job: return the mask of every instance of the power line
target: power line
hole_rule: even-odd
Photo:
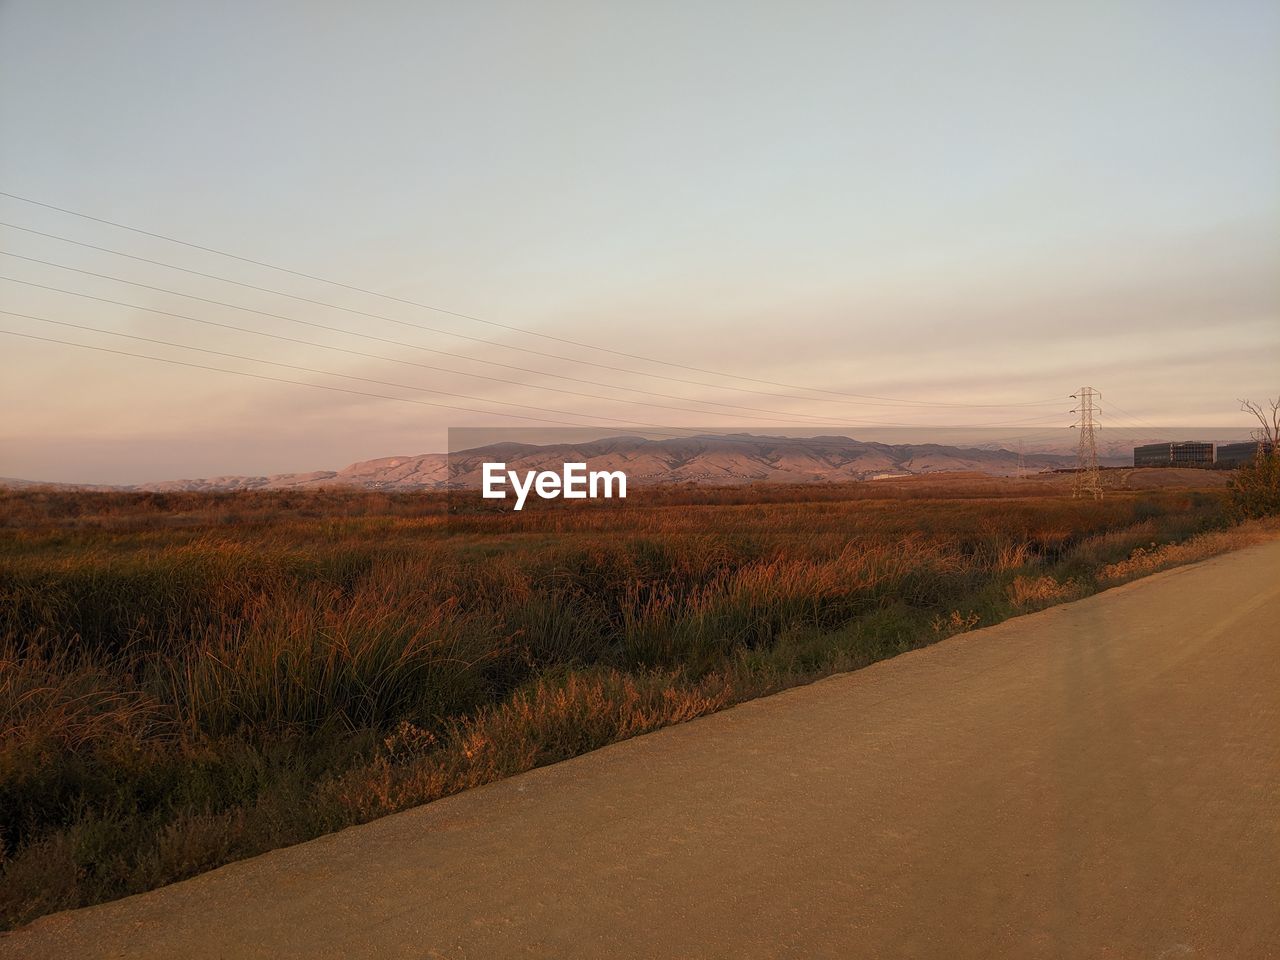
[[[7,310],[0,310],[0,314],[112,336],[251,362],[262,363],[312,373],[349,379],[384,386],[389,386],[463,399],[590,419],[606,420],[634,426],[653,427],[666,430],[691,430],[695,428],[684,428],[604,415],[569,412],[539,406],[473,396],[315,368],[253,356],[209,349],[181,343],[105,329],[98,327]],[[268,337],[306,345],[323,347],[327,345],[268,334],[261,334]],[[342,352],[378,359],[387,359],[359,352],[333,348]],[[185,318],[219,327],[228,327],[227,325],[195,318]],[[706,412],[674,407],[666,408],[698,415]],[[249,333],[258,333],[247,328],[229,327]],[[413,364],[436,370],[428,365]],[[613,400],[622,404],[629,401]]]
[[[714,411],[702,411],[580,393],[538,384],[531,384],[421,364],[393,357],[383,357],[345,348],[292,338],[266,332],[102,297],[0,274],[0,279],[49,291],[223,328],[370,358],[423,367],[441,372],[480,378],[533,389],[569,393],[589,398],[683,410],[704,415],[719,415]],[[302,319],[286,317],[218,301],[219,305],[332,332],[468,361],[557,379],[694,403],[769,414],[776,417],[800,418],[826,424],[828,420],[802,414],[784,413],[766,409],[691,398],[554,374],[543,371],[453,353],[417,344]],[[132,283],[121,279],[121,283]]]
[[[320,306],[329,307],[369,318],[383,320],[427,332],[452,336],[474,342],[522,352],[550,359],[587,365],[607,370],[636,376],[653,378],[716,390],[757,395],[776,400],[789,400],[803,402],[813,402],[849,406],[849,402],[818,397],[808,397],[780,394],[748,388],[729,386],[649,373],[522,348],[461,334],[454,333],[423,325],[300,297],[230,280],[225,282],[287,297]],[[7,251],[0,251],[4,256],[85,275],[210,304],[253,313],[271,318],[314,325],[360,337],[368,337],[394,343],[402,342],[298,319],[271,312],[157,286],[97,272],[53,261]],[[1016,406],[1036,406],[1047,405],[1056,401],[1041,401],[1005,404],[979,404],[975,405],[913,401],[876,402],[887,398],[874,398],[865,402],[859,401],[859,406],[883,406],[896,409],[927,408],[936,406],[970,408],[1004,408]],[[445,351],[437,351],[461,359],[484,363],[492,362]],[[209,279],[224,280],[223,278],[174,267]],[[714,403],[714,401],[704,401],[687,398],[686,402]],[[145,259],[126,254],[116,254],[135,259]],[[558,374],[541,374],[559,378]],[[158,262],[146,260],[149,264]]]
[[[24,333],[0,328],[0,334],[41,342],[190,368],[229,374],[264,381],[324,390],[352,395],[492,416],[502,415],[528,421],[577,428],[589,426],[581,423],[508,413],[501,413],[456,405],[396,396],[296,380],[133,352]],[[684,430],[684,433],[664,433],[657,431],[646,431],[648,435],[669,439],[734,439],[730,437],[707,436],[703,431],[695,432],[690,428],[662,427],[661,430]],[[809,442],[806,438],[769,437],[770,442],[784,445],[789,443],[802,444]],[[185,349],[201,349],[174,344]],[[207,353],[217,352],[200,350]]]
[[[199,301],[328,331],[469,361],[565,380],[706,405],[766,414],[775,419],[798,424],[830,425],[830,419],[734,404],[695,399],[546,373],[542,371],[452,353],[421,345],[241,306],[154,287],[119,278],[1,251],[3,255],[45,264],[103,279],[185,297]],[[486,379],[511,385],[569,393],[576,392],[440,368],[297,339],[125,302],[0,274],[0,279],[49,291],[237,331],[393,362],[409,364],[443,372]],[[581,394],[586,397],[678,410],[699,415],[725,416],[716,412]],[[923,426],[927,425],[842,417],[843,421],[869,426]]]
[[[495,412],[423,400],[379,394],[322,384],[318,384],[200,364],[103,347],[44,337],[0,328],[0,333],[32,340],[63,345],[100,352],[143,359],[197,369],[201,369],[274,382],[314,388],[349,394],[494,416],[501,415],[537,422],[581,428],[584,424],[515,414],[502,414]]]
[[[437,372],[473,378],[518,387],[531,386],[535,389],[551,391],[577,397],[608,401],[613,403],[646,406],[668,410],[712,416],[724,416],[716,411],[701,411],[687,408],[580,392],[549,386],[531,385],[516,381],[441,367],[395,357],[391,357],[258,330],[252,328],[164,311],[153,308],[111,300],[35,284],[42,289],[91,299],[127,308],[145,311],[196,323],[288,343],[302,345],[358,357],[400,364]],[[1,309],[0,313],[44,322],[81,326]],[[24,284],[29,283],[0,275],[0,279]],[[85,326],[84,329],[113,334],[114,332]],[[801,424],[800,420],[785,420],[792,423]]]
[[[1,196],[146,236],[313,281],[330,284],[344,289],[523,334],[618,356],[719,377],[843,398],[915,406],[978,408],[1039,405],[1051,401],[1037,401],[1001,404],[968,404],[945,401],[921,401],[827,390],[718,371],[621,351],[567,338],[558,337],[390,295],[153,232],[0,190]],[[307,302],[488,345],[639,376],[647,376],[717,389],[730,389],[775,397],[780,395],[770,393],[647,373],[544,352],[426,326],[249,284],[122,252],[113,249],[6,223],[12,228],[128,258]],[[800,397],[791,399],[820,399]]]
[[[0,310],[0,314],[112,336],[250,362],[259,363],[310,373],[359,381],[381,386],[386,386],[435,394],[454,398],[515,407],[566,416],[602,419],[633,426],[652,427],[673,431],[687,429],[673,426],[593,414],[583,414],[524,404],[460,394],[412,385],[342,373],[256,357],[205,348],[80,324],[5,310]]]
[[[105,353],[153,361],[190,368],[230,374],[266,381],[325,390],[379,399],[415,404],[492,416],[507,416],[530,421],[577,428],[589,427],[589,424],[472,408],[456,405],[376,393],[289,379],[161,357],[34,335],[0,328],[1,334],[37,341],[68,346]],[[645,431],[669,439],[691,438],[696,439],[702,432],[693,429],[640,423],[636,425],[658,427],[659,431],[685,431],[665,434],[653,431]],[[206,353],[218,352],[176,344],[165,344]],[[347,376],[342,374],[334,374],[323,371],[314,371],[334,376]],[[242,358],[257,362],[272,363],[254,358]],[[784,442],[790,438],[776,438]],[[226,356],[236,356],[231,354],[219,354]],[[159,340],[151,342],[167,343]],[[282,366],[292,366],[285,364],[276,364]],[[73,324],[66,324],[70,326],[81,326]],[[40,320],[44,318],[29,317]],[[298,367],[294,369],[309,369]],[[413,387],[407,389],[422,389]]]
[[[391,339],[331,326],[228,302],[118,277],[60,263],[1,250],[0,255],[93,277],[226,308],[239,310],[289,322],[301,323],[351,335],[422,349],[432,349]],[[649,377],[712,389],[757,395],[775,399],[823,403],[848,406],[848,401],[777,394],[748,388],[731,387],[674,377],[652,374],[583,361],[578,361],[536,351],[523,351],[548,358],[583,363],[609,370],[644,377]],[[464,355],[432,350],[461,359],[484,363],[489,361]],[[405,323],[405,325],[431,332],[444,332],[416,324]],[[883,406],[887,405],[897,409],[904,409],[900,404],[873,404]],[[463,335],[449,334],[471,340],[478,339]],[[493,344],[492,341],[479,340],[477,342]],[[543,375],[557,377],[557,373]],[[689,402],[711,402],[693,400]],[[923,403],[916,406],[929,406]],[[366,315],[381,319],[375,315]]]
[[[381,320],[435,334],[454,337],[480,344],[513,350],[549,359],[586,365],[614,372],[643,377],[648,377],[707,388],[757,394],[775,399],[787,399],[818,402],[837,403],[841,401],[789,396],[767,392],[726,386],[659,374],[653,374],[519,347],[354,309],[301,298],[294,298],[317,305],[330,307],[364,317]],[[96,272],[60,263],[6,251],[0,251],[3,255],[33,263],[49,266],[158,292],[234,309],[239,309],[278,319],[300,322],[291,317],[210,298]]]
[[[1120,414],[1126,419],[1131,421],[1140,428],[1160,431],[1165,428],[1158,427],[1120,408],[1113,401],[1108,401],[1109,410],[1113,411]]]
[[[673,407],[663,403],[651,403],[615,397],[601,397],[597,394],[585,393],[539,384],[526,384],[519,380],[509,380],[465,371],[433,366],[397,357],[386,357],[346,347],[336,347],[331,344],[299,339],[235,324],[225,324],[215,320],[208,320],[203,317],[192,316],[154,307],[143,306],[139,303],[130,303],[105,297],[98,297],[91,293],[83,293],[47,284],[0,274],[0,280],[6,280],[10,283],[18,283],[44,291],[66,294],[71,297],[76,297],[126,308],[174,318],[208,326],[218,326],[222,329],[250,334],[254,337],[263,337],[343,353],[354,356],[386,361],[451,374],[492,381],[517,387],[525,387],[537,390],[552,390],[557,393],[565,393],[573,396],[594,399],[602,399],[616,403],[633,403],[637,406],[659,407],[665,410],[676,410],[701,416],[725,416],[717,411],[697,410],[687,407]],[[814,425],[829,425],[829,420],[797,413],[783,413],[780,418],[777,411],[768,410],[763,407],[749,407],[734,403],[724,403],[717,401],[708,401],[636,388],[604,383],[598,380],[586,380],[569,376],[561,376],[538,370],[472,357],[468,357],[415,343],[363,333],[309,320],[299,320],[294,317],[278,317],[295,324],[300,324],[331,332],[392,344],[399,347],[405,347],[440,356],[451,357],[487,365],[502,367],[507,370],[514,370],[541,376],[612,389],[625,390],[629,393],[638,393],[650,397],[660,397],[693,403],[701,403],[705,406],[722,407],[745,411],[765,413],[777,419],[796,424],[812,421]],[[881,426],[910,426],[910,424],[897,424],[885,421],[868,421],[846,417],[849,422],[863,422],[863,424]],[[262,311],[253,310],[249,307],[237,307],[229,306],[255,314]]]

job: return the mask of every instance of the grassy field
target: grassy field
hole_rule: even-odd
[[[1072,500],[1056,487],[1034,482],[971,479],[963,481],[637,491],[625,503],[546,505],[514,515],[471,497],[456,498],[450,513],[443,495],[358,493],[124,494],[35,491],[0,493],[0,925],[11,926],[47,912],[138,892],[241,858],[357,823],[834,672],[846,670],[1235,545],[1251,534],[1226,525],[1223,491],[1118,491],[1103,501]]]

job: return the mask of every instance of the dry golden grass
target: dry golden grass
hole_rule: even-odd
[[[1050,576],[1017,576],[1007,589],[1009,600],[1016,608],[1023,611],[1039,609],[1051,605],[1079,598],[1085,594],[1086,588],[1077,581],[1071,580],[1063,583]]]
[[[229,495],[0,492],[0,925],[147,889],[228,862],[418,804],[840,670],[846,670],[1162,567],[1238,546],[1264,528],[1224,531],[1223,496],[1208,492],[1118,493],[1101,502],[1073,500],[1045,484],[955,478],[886,484],[646,490],[621,503],[503,511],[477,498],[336,491]]]
[[[1207,531],[1182,542],[1161,544],[1154,541],[1147,545],[1137,547],[1123,560],[1105,565],[1096,577],[1100,586],[1111,586],[1174,567],[1196,562],[1234,550],[1268,541],[1280,535],[1280,520],[1270,519],[1248,521],[1228,529]]]

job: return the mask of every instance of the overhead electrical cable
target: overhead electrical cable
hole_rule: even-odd
[[[784,418],[794,423],[806,422],[816,425],[831,425],[831,419],[816,416],[664,394],[599,382],[566,377],[535,370],[457,354],[422,345],[279,314],[155,287],[137,282],[28,257],[1,250],[0,255],[31,261],[103,279],[164,293],[168,293],[205,303],[347,335],[478,363],[492,365],[539,375],[689,402],[766,414],[775,419]],[[172,317],[300,343],[309,343],[236,326],[79,292],[6,275],[0,275],[0,279],[36,288]],[[916,424],[840,416],[839,421],[874,426],[925,426]],[[408,362],[314,343],[310,345],[397,362]],[[508,384],[536,389],[556,389],[542,386],[486,377]],[[722,415],[712,411],[667,407],[701,415]],[[446,371],[468,376],[480,376],[459,371]],[[617,402],[644,403],[617,399]],[[651,406],[667,406],[654,404],[643,404]]]
[[[605,420],[626,425],[689,433],[702,432],[702,428],[683,427],[594,414],[586,414],[444,391],[413,385],[327,370],[254,356],[223,351],[113,330],[7,310],[0,310],[1,314],[53,325],[78,329],[85,331],[254,363],[260,363],[315,374],[353,380],[373,384],[504,406],[510,406],[563,416],[578,417],[587,420]],[[504,411],[475,411],[499,414]],[[579,423],[575,426],[590,426],[595,424]],[[60,344],[64,341],[49,340]]]
[[[876,401],[914,406],[957,407],[968,408],[1038,405],[1051,401],[1035,401],[1000,404],[970,404],[948,401],[923,401],[829,390],[725,372],[617,350],[569,338],[555,336],[391,295],[154,232],[8,192],[0,191],[1,196],[145,236],[312,281],[517,333],[635,360],[729,379],[856,400]],[[532,350],[514,345],[431,328],[401,320],[257,286],[122,252],[114,249],[10,224],[5,224],[20,230],[130,258],[247,287],[384,320],[408,325],[489,345],[601,368],[721,389],[733,389],[776,397],[776,394],[681,379]]]
[[[0,328],[0,334],[123,356],[132,357],[197,369],[201,369],[267,381],[326,390],[342,393],[493,416],[505,416],[542,423],[581,428],[583,424],[574,422],[535,417],[525,415],[482,410],[454,405],[356,390],[324,384],[319,384],[224,368],[80,343],[38,336]]]
[[[492,416],[505,416],[528,421],[583,429],[581,423],[502,412],[483,410],[455,405],[315,383],[202,364],[105,347],[46,337],[0,328],[0,334],[30,340],[184,367],[228,374],[264,381],[323,390],[352,395]],[[691,431],[662,434],[657,431],[645,430],[648,436],[663,436],[668,439],[733,439],[729,437],[706,436],[705,431],[696,434]],[[808,442],[805,438],[771,437],[771,441],[778,444],[796,443],[801,444]],[[683,428],[663,427],[662,430],[682,430]]]
[[[509,406],[566,416],[605,420],[632,426],[655,427],[665,430],[680,430],[685,428],[593,414],[584,414],[525,404],[449,392],[414,385],[382,380],[240,354],[216,350],[154,338],[120,332],[67,321],[63,321],[0,309],[2,314],[60,326],[207,354],[226,358],[270,365],[298,371],[359,381],[376,385],[429,393],[460,399],[503,406]]]
[[[397,320],[359,310],[312,301],[306,301],[374,319],[379,319],[428,332],[456,337],[473,342],[514,350],[549,359],[586,365],[615,372],[735,393],[744,393],[766,397],[770,399],[849,406],[849,400],[836,400],[820,397],[806,397],[710,383],[703,381],[644,372],[527,349],[405,321]],[[201,302],[293,322],[304,322],[288,316],[103,273],[54,261],[1,250],[2,255],[25,261]],[[858,402],[858,406],[885,406],[895,409],[930,408],[936,406],[970,406],[951,404],[934,404],[926,402],[902,401],[898,402]],[[1039,406],[1057,401],[1038,401],[1033,403],[973,405],[978,407]],[[374,335],[350,331],[343,331],[355,336],[370,337]],[[455,354],[449,354],[464,359],[480,361],[476,358]]]
[[[0,274],[0,280],[107,304],[272,339],[373,359],[538,390],[545,390],[619,403],[648,406],[710,416],[724,416],[717,411],[702,410],[578,392],[539,384],[532,384],[419,363],[401,358],[378,355],[343,347],[291,337],[255,329],[112,299]],[[774,410],[695,399],[618,386],[618,390],[744,411],[763,413],[798,424],[811,422],[817,425],[831,425],[831,420],[791,413],[782,414]],[[467,360],[471,358],[420,345],[295,318],[288,318],[291,322],[440,355]],[[475,358],[475,362],[543,376],[556,376],[540,371]],[[615,389],[613,384],[575,378],[559,377],[568,381]],[[845,418],[847,422],[863,422],[873,425],[901,425],[893,422],[867,421]]]

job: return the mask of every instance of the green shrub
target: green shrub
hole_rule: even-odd
[[[1230,482],[1229,493],[1232,512],[1236,519],[1249,519],[1280,515],[1280,447],[1269,453],[1261,453],[1251,462],[1239,468]]]

